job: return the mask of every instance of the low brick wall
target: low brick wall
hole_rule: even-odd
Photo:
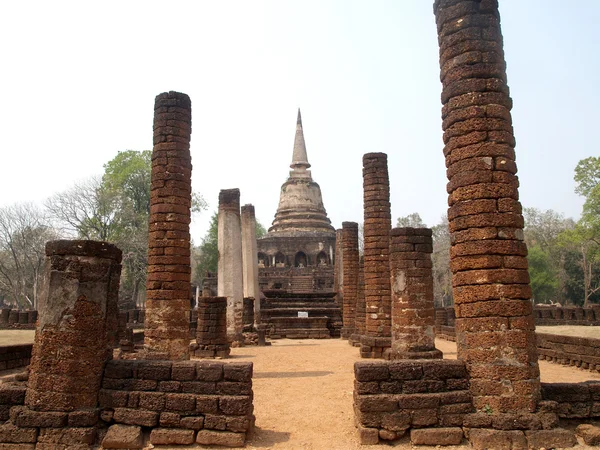
[[[537,345],[539,357],[546,360],[566,365],[571,365],[595,371],[600,371],[600,339],[576,337],[541,333],[536,333],[537,339]]]
[[[33,344],[26,344],[22,345],[12,345],[0,347],[0,370],[12,369],[27,366],[30,362]]]
[[[0,310],[0,329],[35,329],[35,324],[37,320],[38,312],[37,310],[30,310],[26,311],[4,308]]]
[[[439,338],[454,342],[456,341],[456,336],[455,327],[453,326],[445,326],[445,325],[439,327],[439,331],[436,330],[436,337]]]
[[[360,438],[362,444],[376,444],[380,440],[395,440],[411,429],[411,439],[414,443],[435,441],[439,444],[459,444],[464,434],[462,428],[465,415],[473,412],[472,397],[469,391],[469,384],[464,362],[456,360],[400,360],[396,361],[356,362],[354,368],[355,375],[354,394],[354,410]]]
[[[189,361],[113,360],[106,365],[99,397],[98,408],[87,411],[61,412],[39,412],[23,407],[27,383],[5,383],[0,386],[0,420],[9,421],[0,426],[0,441],[6,444],[64,444],[89,446],[102,444],[103,448],[141,448],[148,445],[190,445],[194,443],[232,447],[244,446],[247,432],[254,426],[252,380],[253,363],[227,363],[215,361]],[[144,436],[149,436],[148,441],[144,443]]]
[[[600,381],[590,381],[581,383],[542,383],[542,399],[558,403],[556,411],[560,418],[573,419],[583,419],[592,418],[596,419],[600,417]]]
[[[600,325],[600,306],[594,306],[586,308],[580,307],[572,307],[546,306],[538,305],[533,308],[533,313],[536,325],[542,326],[563,325]]]
[[[214,361],[134,361],[120,360],[109,362],[106,367],[99,402],[105,422],[111,423],[152,427],[151,443],[160,445],[181,444],[181,440],[206,444],[217,444],[224,442],[238,446],[245,444],[246,433],[253,425],[252,363],[226,363]],[[152,435],[161,437],[154,440]]]

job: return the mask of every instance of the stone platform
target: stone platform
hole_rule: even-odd
[[[341,310],[334,300],[334,293],[289,293],[278,291],[264,291],[266,297],[261,303],[261,322],[268,327],[270,339],[287,338],[315,338],[320,339],[324,338],[339,337],[342,324]],[[308,317],[298,317],[301,312],[307,313]]]

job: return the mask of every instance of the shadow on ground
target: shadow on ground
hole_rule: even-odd
[[[289,441],[291,433],[287,432],[282,432],[255,427],[246,443],[253,448],[271,448],[275,444]]]
[[[254,373],[253,378],[294,378],[313,377],[317,377],[330,375],[335,372],[329,371],[308,371],[300,372],[296,371],[294,372],[258,372]]]

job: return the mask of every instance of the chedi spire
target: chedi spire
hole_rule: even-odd
[[[302,123],[300,108],[298,113],[291,168],[288,179],[281,187],[279,206],[272,225],[269,229],[269,234],[275,233],[280,234],[310,232],[323,232],[327,234],[336,233],[327,216],[323,203],[320,187],[312,178],[311,173],[308,169],[311,165],[308,161]]]

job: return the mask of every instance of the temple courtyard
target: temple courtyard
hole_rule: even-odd
[[[373,449],[381,447],[360,445],[354,422],[353,404],[354,362],[361,360],[358,349],[350,346],[347,341],[338,339],[310,340],[281,339],[273,341],[271,346],[232,348],[230,361],[250,361],[254,363],[253,384],[256,426],[245,447],[251,449],[273,448],[278,449]],[[575,383],[590,380],[600,380],[600,373],[569,366],[540,361],[541,382],[564,382]],[[600,333],[599,327],[571,326],[537,327],[539,332],[586,337],[598,337]],[[26,330],[2,330],[0,334],[1,345],[32,343],[34,331]],[[435,346],[443,352],[446,359],[456,359],[456,343],[438,339]],[[395,443],[394,448],[413,448],[407,436]],[[469,445],[444,447],[450,449],[468,449]],[[584,444],[577,448],[588,448]],[[425,449],[434,447],[419,446]]]

